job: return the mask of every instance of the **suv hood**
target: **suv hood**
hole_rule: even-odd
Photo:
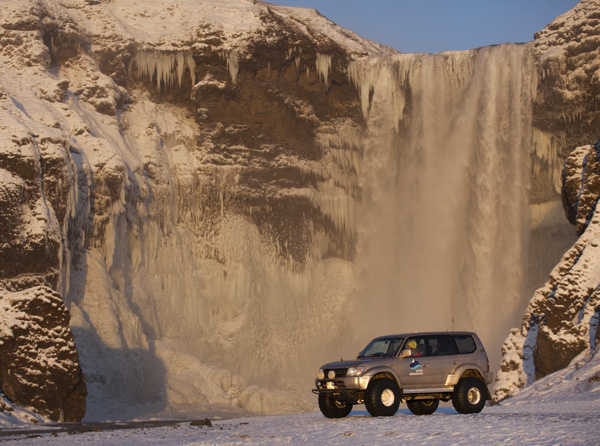
[[[322,366],[321,369],[334,369],[354,367],[370,362],[377,361],[375,360],[380,360],[383,358],[364,358],[364,359],[349,361],[344,361],[328,363]]]

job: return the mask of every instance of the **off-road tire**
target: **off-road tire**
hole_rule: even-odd
[[[395,382],[387,378],[375,379],[370,383],[365,395],[364,401],[366,408],[370,415],[375,417],[382,416],[394,416],[398,409],[400,402],[400,392]]]
[[[342,418],[348,416],[352,409],[352,404],[340,402],[333,399],[322,394],[319,394],[318,399],[318,404],[321,411],[325,417],[330,418]]]
[[[455,409],[461,414],[480,413],[484,406],[486,399],[486,394],[484,384],[479,379],[470,377],[460,379],[452,394],[452,402]]]
[[[430,399],[428,400],[410,400],[406,402],[408,408],[413,414],[418,415],[429,415],[434,413],[437,409],[439,405],[439,399]]]

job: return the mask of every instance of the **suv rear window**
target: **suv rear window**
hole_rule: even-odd
[[[476,348],[477,348],[475,342],[471,336],[467,335],[461,336],[454,336],[454,338],[457,348],[459,354],[469,354],[475,352]]]
[[[434,356],[455,355],[456,353],[455,347],[450,336],[444,335],[440,335],[436,336],[428,336],[429,351],[429,355]]]

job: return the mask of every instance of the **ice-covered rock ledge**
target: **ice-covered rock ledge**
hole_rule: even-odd
[[[547,375],[567,367],[577,357],[578,369],[597,356],[600,337],[598,326],[600,310],[600,208],[598,204],[600,197],[600,141],[594,144],[576,148],[566,160],[563,176],[563,199],[567,213],[581,235],[573,247],[566,252],[561,261],[551,273],[548,282],[536,291],[524,315],[521,329],[512,329],[502,348],[503,357],[495,384],[494,399],[501,400]],[[579,355],[587,350],[587,355]]]

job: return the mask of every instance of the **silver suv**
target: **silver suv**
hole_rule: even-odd
[[[478,413],[491,398],[487,385],[492,382],[488,359],[483,345],[476,334],[471,332],[430,332],[402,334],[378,337],[369,343],[354,361],[328,363],[319,370],[313,393],[317,393],[320,411],[328,418],[340,418],[348,415],[354,405],[364,403],[368,412],[373,416],[392,416],[397,412],[400,402],[405,402],[412,413],[418,415],[428,415],[436,411],[440,401],[452,401],[454,408],[460,413]]]

